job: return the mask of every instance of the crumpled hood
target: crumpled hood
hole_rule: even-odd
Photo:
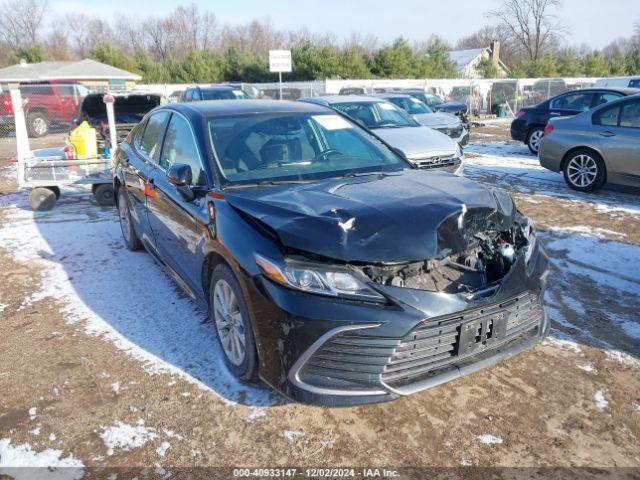
[[[431,156],[437,156],[454,155],[457,150],[457,144],[448,136],[431,128],[422,126],[424,127],[384,128],[374,129],[374,133],[384,140],[390,145],[401,150],[407,158],[421,158]]]
[[[417,261],[441,257],[466,249],[472,234],[492,228],[509,229],[515,219],[516,211],[512,200],[506,193],[491,191],[477,183],[447,173],[406,170],[382,176],[375,175],[352,178],[330,179],[310,183],[252,187],[226,190],[225,197],[230,205],[273,229],[284,246],[345,262],[384,263]]]
[[[434,113],[414,114],[413,117],[422,125],[434,128],[454,128],[460,126],[461,123],[458,117],[449,113],[438,112]]]

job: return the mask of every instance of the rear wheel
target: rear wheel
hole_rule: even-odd
[[[539,153],[540,142],[544,135],[544,129],[539,127],[535,127],[537,128],[532,129],[529,134],[527,138],[527,145],[530,151],[535,155]]]
[[[35,138],[43,137],[49,133],[50,125],[50,121],[46,114],[39,112],[28,112],[26,119],[28,134],[30,137]]]
[[[257,355],[253,331],[245,301],[237,279],[229,267],[224,264],[218,264],[213,272],[210,290],[210,305],[212,319],[220,345],[224,354],[227,367],[236,377],[243,381],[254,381],[257,376]]]
[[[61,193],[60,188],[56,186],[48,186],[50,187],[45,187],[47,188],[52,191],[53,191],[55,195],[57,200],[59,200]]]
[[[118,211],[122,234],[127,248],[130,251],[136,251],[141,249],[142,245],[135,232],[131,217],[126,196],[123,188],[120,188],[118,192]]]
[[[48,211],[52,210],[55,206],[57,200],[56,193],[49,188],[45,187],[37,187],[32,190],[29,194],[29,203],[33,210],[38,211]]]
[[[571,153],[565,162],[564,171],[564,178],[569,187],[575,190],[589,192],[601,188],[605,181],[606,177],[606,167],[600,155],[593,151],[585,149],[581,149]]]
[[[102,206],[115,206],[115,199],[113,186],[109,184],[101,184],[96,186],[93,192],[95,198],[98,204]]]

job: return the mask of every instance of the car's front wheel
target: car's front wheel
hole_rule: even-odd
[[[118,211],[122,234],[126,246],[129,251],[136,251],[141,249],[142,245],[135,232],[129,209],[124,187],[123,187],[118,190]]]
[[[237,279],[229,267],[224,264],[218,264],[213,272],[210,290],[210,308],[213,322],[219,342],[225,357],[225,361],[230,371],[242,381],[254,381],[257,375],[257,355],[253,331],[243,294]]]
[[[538,154],[540,146],[540,142],[544,135],[544,129],[540,128],[541,127],[537,127],[531,130],[527,138],[527,145],[529,149],[534,155]]]
[[[564,170],[564,178],[569,187],[575,190],[589,192],[601,188],[605,181],[606,177],[606,168],[603,160],[597,153],[590,150],[582,149],[584,150],[578,150],[570,154],[565,163]]]

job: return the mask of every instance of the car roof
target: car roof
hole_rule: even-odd
[[[237,114],[288,113],[327,113],[328,108],[321,105],[303,102],[270,100],[216,100],[214,101],[202,101],[182,103],[174,103],[164,105],[159,109],[174,110],[190,116],[211,117],[223,116]]]
[[[362,103],[364,102],[369,103],[382,101],[381,99],[374,96],[364,95],[327,95],[325,96],[300,98],[300,101],[304,102],[330,105],[342,103]]]
[[[412,98],[410,94],[400,92],[396,93],[397,92],[387,92],[385,93],[379,93],[375,94],[376,97],[385,99],[392,98]]]
[[[198,88],[201,90],[207,90],[211,91],[218,90],[239,90],[239,88],[234,86],[228,85],[211,85],[207,86],[197,86],[193,88]]]
[[[624,95],[632,95],[640,93],[640,89],[631,88],[627,88],[619,87],[621,88],[609,87],[595,87],[589,88],[575,90],[571,90],[563,92],[557,96],[562,95],[569,93],[584,93],[607,92],[620,93]]]

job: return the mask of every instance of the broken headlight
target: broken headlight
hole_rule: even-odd
[[[256,262],[265,276],[279,284],[299,291],[335,297],[339,297],[378,302],[384,302],[385,298],[346,270],[332,269],[327,269],[317,264],[311,265],[289,262],[279,263],[255,253]]]
[[[527,264],[528,264],[535,249],[537,237],[534,228],[533,223],[530,218],[523,216],[521,221],[519,222],[520,224],[521,232],[523,237],[526,242],[525,249],[525,260]]]

